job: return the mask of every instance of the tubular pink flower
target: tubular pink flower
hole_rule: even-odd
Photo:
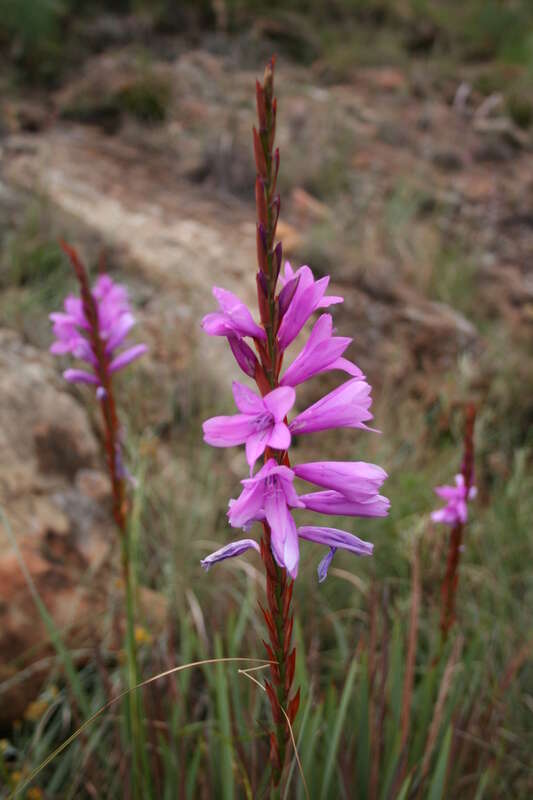
[[[279,387],[262,398],[246,387],[238,382],[233,382],[233,391],[235,402],[241,413],[233,416],[220,416],[209,419],[203,424],[204,442],[217,447],[227,447],[242,444],[246,444],[246,455],[251,471],[257,460],[264,452],[267,447],[278,450],[285,450],[290,446],[291,438],[290,431],[284,420],[295,399],[295,391],[290,387]]]
[[[231,500],[228,513],[229,522],[234,527],[239,527],[247,530],[254,521],[266,520],[271,528],[273,553],[279,565],[285,567],[293,577],[297,576],[299,556],[296,527],[290,511],[291,507],[304,507],[293,488],[294,472],[287,467],[277,464],[274,459],[269,459],[257,474],[251,478],[242,481],[244,488],[237,500]]]
[[[367,500],[349,500],[341,492],[329,490],[311,493],[299,496],[300,501],[304,503],[306,508],[319,513],[337,516],[384,517],[388,515],[390,504],[388,498],[378,494]]]
[[[370,396],[371,388],[369,384],[357,377],[345,383],[322,398],[296,417],[289,425],[291,433],[296,434],[311,433],[333,428],[357,428],[368,429],[364,422],[374,417],[369,410],[372,401]]]
[[[303,266],[294,273],[290,264],[286,261],[284,278],[280,276],[282,285],[287,281],[298,278],[298,284],[291,301],[283,317],[278,333],[278,342],[281,351],[285,350],[296,337],[316,309],[327,307],[333,304],[343,302],[343,298],[334,296],[326,297],[325,293],[329,283],[329,275],[315,282],[312,272],[309,267]]]
[[[257,543],[251,539],[243,539],[227,544],[200,561],[201,565],[207,572],[212,565],[220,561],[233,557],[242,555],[245,552],[250,549],[254,549],[260,553],[260,549]]]
[[[233,334],[226,336],[232,352],[241,370],[250,377],[254,378],[256,374],[258,363],[256,356],[249,346],[244,340]]]
[[[475,498],[477,491],[476,486],[471,486],[467,496],[464,477],[461,473],[455,476],[456,486],[445,485],[436,487],[434,491],[438,496],[447,501],[446,505],[442,508],[431,513],[431,519],[435,522],[451,525],[452,526],[458,523],[465,524],[468,516],[467,501]]]
[[[318,575],[320,584],[326,579],[329,567],[333,557],[337,549],[341,548],[360,556],[370,556],[373,552],[373,545],[347,532],[335,528],[311,526],[304,526],[297,529],[299,537],[319,544],[323,544],[329,547],[329,551],[321,561],[318,567]]]
[[[333,328],[331,315],[325,314],[320,316],[313,327],[308,340],[301,352],[287,369],[280,380],[280,385],[295,386],[318,374],[331,370],[338,369],[346,371],[354,377],[364,378],[362,371],[354,364],[346,359],[340,357],[352,341],[349,337],[336,337],[332,335]]]
[[[135,323],[129,304],[126,287],[115,283],[108,275],[99,275],[92,290],[98,317],[98,335],[102,344],[102,361],[106,361],[105,366],[100,364],[95,349],[81,299],[69,295],[64,302],[64,312],[56,312],[49,315],[53,325],[53,332],[56,339],[50,347],[50,352],[56,355],[72,354],[76,358],[86,362],[91,368],[91,372],[77,369],[69,369],[64,372],[65,379],[70,382],[100,385],[100,377],[99,369],[103,367],[111,373],[121,369],[144,354],[148,349],[145,344],[138,344],[116,354],[117,349],[122,345]]]
[[[364,503],[374,501],[382,484],[387,477],[387,473],[379,466],[365,462],[311,462],[293,466],[292,471],[298,477],[306,481],[340,493],[348,500]]]
[[[213,294],[217,300],[221,310],[207,315],[202,319],[202,326],[205,332],[214,336],[229,336],[233,335],[239,338],[248,336],[262,341],[266,339],[265,331],[258,325],[254,321],[250,311],[238,297],[231,292],[218,287],[213,287]]]

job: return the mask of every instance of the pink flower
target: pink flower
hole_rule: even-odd
[[[369,410],[372,402],[370,394],[372,389],[369,384],[357,377],[345,383],[322,398],[296,417],[289,425],[291,433],[299,434],[322,431],[333,428],[359,428],[368,429],[364,422],[374,417]]]
[[[277,563],[288,570],[292,577],[296,577],[298,569],[299,555],[297,532],[290,508],[304,506],[299,500],[293,486],[294,474],[288,467],[277,464],[274,459],[269,459],[254,477],[242,481],[244,488],[237,500],[231,500],[228,515],[231,526],[248,529],[254,521],[266,520],[270,526],[272,550]]]
[[[108,275],[101,275],[97,278],[92,292],[96,305],[98,320],[98,334],[103,346],[106,368],[112,373],[121,369],[144,354],[148,349],[145,344],[138,344],[116,353],[135,324],[135,320],[131,312],[126,287],[115,283]],[[69,295],[64,302],[64,312],[56,312],[49,315],[53,325],[53,332],[56,338],[49,350],[56,355],[63,355],[69,353],[88,364],[91,370],[67,369],[63,374],[67,381],[100,385],[100,380],[98,360],[90,334],[90,327],[86,317],[81,299]]]
[[[464,478],[462,474],[455,475],[456,486],[445,485],[434,488],[435,493],[447,502],[444,508],[438,510],[431,513],[431,517],[433,521],[450,525],[465,524],[468,516],[467,501],[475,498],[477,491],[476,486],[471,486],[467,494]]]
[[[318,577],[321,584],[326,578],[330,564],[337,549],[341,548],[361,556],[370,556],[373,552],[373,545],[345,531],[334,528],[311,526],[304,526],[298,528],[297,532],[299,537],[316,543],[323,544],[329,547],[329,551],[319,564],[318,569]]]
[[[248,463],[252,471],[257,460],[264,452],[267,446],[277,450],[286,450],[291,444],[291,434],[284,420],[295,399],[295,391],[290,387],[279,387],[262,398],[246,387],[238,382],[233,382],[233,393],[236,405],[241,413],[233,416],[220,416],[209,419],[203,424],[204,442],[217,447],[229,447],[245,443]]]
[[[290,304],[284,314],[278,333],[278,339],[280,350],[284,351],[296,337],[314,311],[343,301],[343,297],[330,296],[326,298],[325,293],[329,283],[329,275],[315,282],[312,272],[308,266],[302,266],[294,273],[289,262],[285,262],[285,276],[280,275],[280,281],[282,285],[294,279],[298,279],[298,283]]]
[[[212,291],[219,304],[221,311],[207,314],[202,321],[202,326],[207,334],[217,336],[232,336],[243,337],[247,336],[261,340],[266,339],[265,331],[258,325],[254,321],[250,311],[238,297],[231,292],[215,286]]]
[[[390,501],[385,497],[377,493],[363,499],[354,500],[348,498],[340,492],[331,490],[314,492],[299,496],[300,501],[304,503],[306,508],[315,512],[337,516],[382,517],[387,516],[390,506]]]
[[[365,462],[311,462],[293,466],[292,470],[297,477],[309,482],[341,494],[345,499],[354,503],[368,503],[375,502],[380,488],[387,477],[387,473],[377,465]],[[308,502],[312,494],[306,496]]]
[[[354,377],[364,378],[362,371],[354,364],[341,356],[352,341],[349,337],[336,337],[332,335],[333,328],[331,315],[325,314],[318,318],[303,349],[285,372],[280,381],[280,385],[295,386],[318,374],[331,370],[339,369],[347,372]]]
[[[226,559],[229,558],[241,555],[249,549],[255,549],[258,553],[261,550],[255,540],[249,539],[244,539],[235,541],[224,546],[200,561],[202,566],[207,572],[213,564]]]

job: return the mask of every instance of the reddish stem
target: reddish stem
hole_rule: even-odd
[[[263,84],[256,83],[259,130],[254,128],[254,150],[257,172],[255,195],[257,215],[257,243],[259,271],[257,275],[258,302],[261,320],[267,336],[266,346],[256,340],[260,362],[255,377],[260,393],[264,395],[278,386],[282,357],[278,350],[276,334],[280,321],[279,305],[276,289],[282,259],[281,244],[275,245],[276,229],[280,205],[279,196],[274,194],[279,164],[279,152],[273,150],[277,107],[273,92],[274,58],[265,69]],[[271,668],[271,680],[265,682],[275,727],[270,736],[270,755],[273,785],[277,786],[281,780],[289,741],[289,730],[283,710],[292,723],[298,710],[300,693],[292,694],[295,665],[296,651],[292,644],[293,615],[291,609],[293,583],[283,568],[279,567],[273,556],[271,545],[271,532],[268,524],[264,522],[264,533],[261,543],[261,555],[265,567],[267,608],[261,607],[268,630],[268,640],[265,644],[269,660],[275,662]],[[267,450],[265,460],[274,457],[280,463],[289,464],[286,452]]]
[[[450,535],[447,563],[447,567],[441,590],[442,595],[441,630],[442,640],[446,641],[450,630],[455,621],[455,605],[459,574],[458,573],[464,527],[464,523],[458,522],[453,526]],[[465,415],[464,452],[461,473],[464,479],[466,498],[473,484],[474,466],[474,443],[473,439],[476,411],[475,405],[471,403],[467,406]]]
[[[95,367],[99,380],[100,402],[104,424],[105,449],[112,489],[113,503],[113,516],[122,536],[126,535],[127,515],[127,503],[120,451],[119,425],[109,366],[110,360],[100,334],[97,304],[91,291],[86,270],[75,249],[62,241],[61,246],[69,258],[79,283],[82,303],[85,316],[88,323],[91,348],[97,360]]]

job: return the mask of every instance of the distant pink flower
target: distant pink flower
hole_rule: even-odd
[[[455,476],[456,486],[445,485],[434,488],[435,493],[447,502],[444,508],[438,510],[431,513],[431,517],[434,522],[447,524],[452,526],[458,523],[465,524],[468,516],[467,501],[475,498],[477,491],[476,486],[471,486],[467,494],[464,477],[461,473]]]
[[[138,344],[116,353],[135,324],[135,320],[131,312],[126,287],[115,283],[108,275],[100,275],[96,281],[92,293],[95,301],[98,318],[98,336],[102,343],[105,367],[111,373],[121,369],[145,353],[148,349],[145,344]],[[88,364],[91,370],[67,369],[63,374],[67,381],[100,385],[100,380],[98,355],[95,351],[92,337],[81,299],[69,295],[64,302],[64,312],[57,312],[50,314],[56,339],[49,349],[55,355],[70,354]]]
[[[267,446],[277,450],[286,450],[291,444],[291,434],[284,420],[295,399],[295,391],[290,387],[279,387],[263,397],[259,396],[245,386],[235,381],[233,385],[233,393],[236,405],[241,413],[233,416],[220,416],[209,419],[203,425],[204,439],[207,443],[217,447],[228,447],[242,444],[246,444],[246,455],[251,471],[257,460],[264,452]]]
[[[266,338],[265,331],[258,325],[254,321],[250,311],[244,303],[235,295],[229,291],[215,286],[212,291],[220,307],[220,311],[208,314],[202,319],[202,326],[207,334],[217,336],[232,336],[243,337],[248,336],[262,341]]]
[[[308,340],[302,350],[280,379],[280,385],[295,386],[318,374],[328,371],[338,369],[347,372],[354,377],[364,378],[362,371],[354,364],[347,359],[340,357],[352,341],[349,337],[337,337],[332,335],[333,331],[332,317],[328,313],[320,316],[313,327]]]
[[[290,304],[284,314],[278,333],[279,350],[284,351],[296,337],[314,311],[343,301],[343,297],[325,296],[329,281],[329,275],[316,281],[311,270],[308,266],[302,266],[294,273],[289,262],[286,262],[284,275],[280,275],[280,282],[282,286],[287,282],[298,278],[298,283]]]

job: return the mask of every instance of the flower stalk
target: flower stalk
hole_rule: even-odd
[[[329,275],[316,280],[307,264],[294,271],[287,261],[282,268],[282,244],[275,241],[280,202],[276,187],[280,161],[278,148],[274,148],[277,106],[273,91],[274,60],[266,66],[263,83],[255,83],[259,126],[252,131],[257,174],[255,184],[257,259],[256,283],[260,325],[255,322],[249,309],[236,295],[217,286],[212,290],[220,309],[205,316],[201,325],[208,335],[226,338],[241,370],[256,383],[259,394],[238,381],[233,381],[233,395],[239,414],[213,417],[203,424],[204,441],[217,448],[244,444],[250,473],[238,498],[229,501],[228,519],[231,526],[248,532],[256,521],[262,524],[260,545],[252,538],[243,538],[224,545],[201,561],[206,570],[218,562],[255,550],[261,555],[266,575],[266,605],[261,607],[268,633],[265,645],[272,670],[265,686],[272,712],[273,729],[270,735],[270,759],[273,796],[278,797],[287,759],[292,724],[297,714],[301,693],[293,689],[296,655],[292,640],[294,618],[292,608],[293,582],[298,575],[300,539],[310,541],[328,548],[318,567],[318,581],[324,581],[336,550],[340,548],[359,556],[372,555],[372,545],[346,531],[315,525],[296,526],[293,509],[307,509],[322,514],[367,517],[386,516],[390,502],[378,492],[387,474],[378,466],[361,462],[316,462],[291,466],[289,455],[292,437],[335,428],[366,428],[371,418],[371,389],[359,367],[342,356],[352,339],[335,335],[331,314],[319,315],[303,348],[282,375],[284,354],[316,311],[344,301],[342,297],[327,295]],[[296,401],[295,387],[321,373],[336,370],[347,373],[350,379],[289,421],[288,416]],[[298,496],[294,484],[295,478],[324,489]],[[262,456],[264,464],[254,473],[256,463]],[[255,352],[244,340],[252,339]]]
[[[441,496],[445,496],[448,501],[447,508],[433,513],[433,519],[437,521],[445,521],[451,524],[446,570],[441,589],[442,602],[440,627],[442,643],[446,642],[451,628],[455,621],[456,615],[455,610],[458,581],[458,572],[464,532],[467,519],[467,500],[475,498],[476,490],[474,484],[474,431],[476,412],[475,406],[471,402],[466,409],[463,448],[463,458],[460,475],[456,478],[457,487],[441,487],[441,489],[451,489],[455,494],[441,492]]]
[[[274,58],[266,65],[263,84],[256,80],[256,97],[259,127],[253,129],[254,151],[257,172],[255,188],[257,223],[257,251],[259,271],[257,275],[258,304],[261,318],[267,337],[268,348],[258,347],[260,362],[256,371],[256,382],[263,395],[279,387],[279,376],[282,360],[278,350],[276,331],[279,320],[279,306],[276,300],[276,288],[282,261],[282,244],[275,244],[277,222],[280,209],[280,197],[275,192],[280,160],[278,147],[274,150],[277,102],[273,94]],[[270,524],[264,520],[261,544],[261,557],[265,568],[267,608],[261,608],[267,626],[269,642],[264,642],[269,660],[275,662],[271,668],[271,680],[265,683],[274,722],[274,730],[270,735],[270,755],[273,785],[277,786],[280,782],[286,758],[289,732],[283,708],[292,724],[298,709],[301,691],[292,694],[296,654],[296,649],[292,645],[292,633],[294,618],[291,607],[293,582],[287,575],[287,571],[277,564],[272,552]],[[289,467],[287,452],[273,451],[266,447],[265,462],[273,454],[278,463]]]
[[[87,362],[91,368],[90,372],[74,369],[66,370],[64,376],[68,381],[95,385],[103,421],[105,454],[112,492],[113,515],[119,534],[121,546],[121,564],[125,595],[126,615],[126,640],[128,685],[131,691],[128,696],[132,743],[132,788],[135,797],[150,796],[150,776],[144,737],[142,712],[138,694],[134,689],[140,681],[135,633],[135,581],[131,555],[126,476],[121,453],[120,427],[112,383],[112,373],[130,363],[146,351],[146,345],[134,346],[116,356],[113,352],[123,341],[134,323],[128,304],[124,287],[115,284],[106,276],[101,276],[95,288],[91,289],[86,270],[75,249],[62,241],[61,246],[69,259],[79,284],[80,298],[69,297],[65,302],[65,311],[51,315],[57,339],[51,349],[54,354],[71,353]]]

